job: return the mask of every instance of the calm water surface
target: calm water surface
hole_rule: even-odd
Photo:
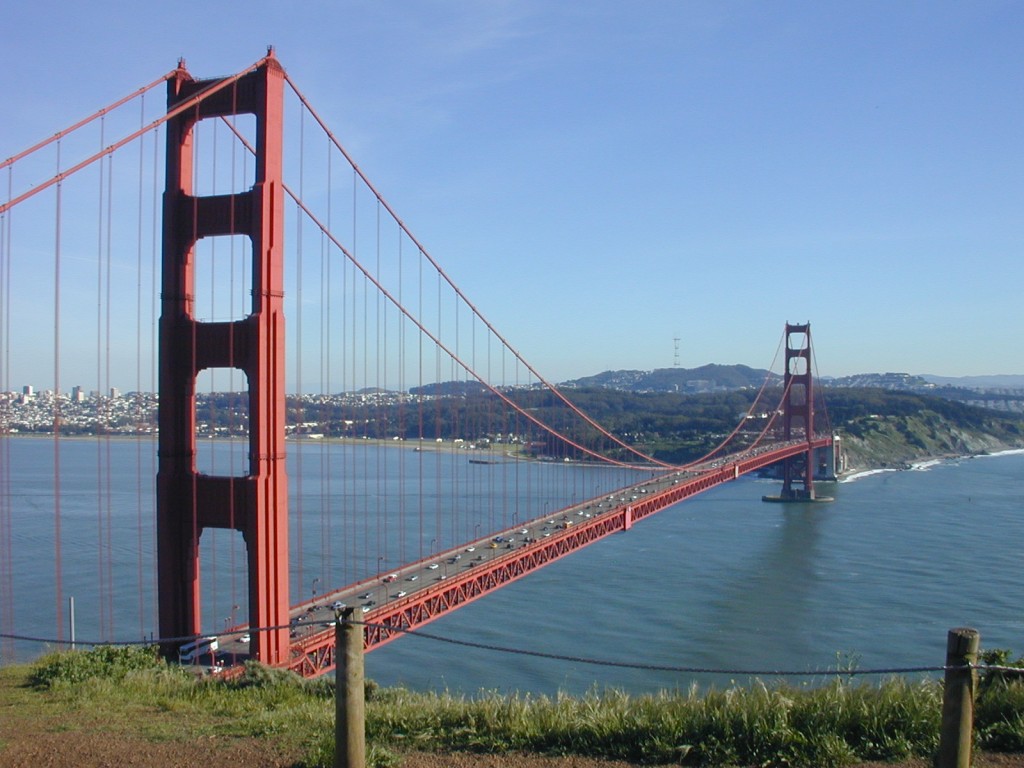
[[[822,670],[852,661],[860,668],[932,666],[943,662],[946,629],[967,624],[980,630],[984,648],[1005,647],[1024,653],[1024,582],[1021,578],[1021,547],[1024,540],[1024,453],[939,463],[921,470],[880,473],[818,488],[836,501],[817,505],[764,504],[759,498],[778,484],[746,477],[665,511],[426,626],[423,632],[459,641],[589,659],[718,670]],[[154,467],[150,442],[114,441],[99,454],[94,440],[62,442],[61,524],[64,595],[76,595],[78,638],[134,639],[155,632],[154,604],[139,595],[139,579],[152,591],[152,531],[151,510]],[[499,652],[409,636],[367,655],[367,675],[382,683],[427,689],[577,692],[609,685],[636,692],[701,684],[721,686],[743,676],[733,671],[714,675],[628,669]],[[14,625],[1,631],[53,638],[55,623],[52,439],[9,439],[11,576]],[[371,504],[387,491],[387,480],[376,480],[372,489],[347,487],[341,479],[324,492],[321,454],[307,448],[289,467],[293,488],[302,492],[303,524],[293,526],[293,600],[304,599],[314,574],[326,573],[338,585],[377,569],[361,551],[378,552],[377,537],[388,540],[387,528],[353,534],[342,512],[332,521],[319,514],[320,498],[334,498],[331,509]],[[466,504],[442,525],[388,547],[388,561],[397,564],[468,539],[477,528],[513,523],[508,509],[487,506],[496,488],[514,480],[508,468],[480,467],[470,473],[461,461],[437,470],[458,473]],[[616,473],[558,467],[534,472],[577,472],[570,484],[533,475],[534,514],[544,514],[553,489],[584,498],[622,479]],[[238,542],[225,535],[203,557],[227,572],[245,561]],[[234,597],[208,597],[203,614],[227,623],[245,587],[233,586]],[[106,489],[96,489],[97,465],[108,460],[114,466],[131,466]],[[370,451],[362,457],[393,476],[406,470],[394,450],[383,458]],[[325,534],[352,541],[351,553],[333,553],[322,547]],[[42,651],[37,643],[14,643],[14,658],[28,658]],[[96,556],[97,540],[112,554],[106,571]],[[111,608],[96,610],[100,583]],[[428,499],[434,491],[421,477],[417,485]],[[110,514],[98,519],[97,504],[109,505]],[[13,658],[8,641],[3,659]]]
[[[983,648],[1008,647],[1024,653],[1024,581],[1021,577],[1021,547],[1024,540],[1024,454],[944,462],[922,470],[876,474],[821,489],[836,496],[833,503],[813,506],[764,504],[760,499],[774,484],[745,478],[684,503],[640,523],[629,532],[590,547],[426,627],[424,631],[456,639],[562,655],[710,669],[815,670],[853,662],[861,669],[940,665],[944,660],[947,629],[970,625],[981,631]],[[403,683],[415,689],[516,690],[547,693],[613,686],[636,692],[691,685],[726,685],[740,675],[695,675],[613,668],[462,648],[409,637],[367,655],[367,674],[385,684]]]

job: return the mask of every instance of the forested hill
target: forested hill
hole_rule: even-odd
[[[1024,417],[1002,413],[934,396],[869,388],[830,388],[818,391],[825,396],[824,412],[818,412],[816,424],[821,430],[829,426],[841,435],[853,469],[902,466],[925,457],[972,454],[1024,447]],[[704,455],[735,427],[751,407],[757,392],[751,389],[689,395],[669,393],[635,393],[603,389],[582,389],[571,392],[571,400],[599,424],[660,459],[681,463]],[[556,409],[546,409],[541,393],[524,393],[525,403],[550,419],[553,426],[579,437],[571,424],[561,423]],[[747,434],[757,434],[765,422],[751,418]],[[765,394],[767,402],[779,401],[779,392]]]
[[[689,394],[721,392],[747,388],[759,389],[765,382],[776,383],[781,382],[781,376],[762,369],[756,369],[741,365],[710,364],[690,369],[678,367],[650,371],[630,370],[611,370],[590,376],[564,382],[558,385],[561,389],[613,389],[631,392],[660,392]],[[931,394],[947,399],[997,410],[1024,413],[1024,376],[982,376],[954,378],[891,372],[887,373],[867,373],[839,378],[821,377],[817,379],[817,388],[874,388],[920,394]],[[435,387],[430,393],[436,393],[440,390]]]
[[[830,388],[818,391],[825,396],[825,407],[815,416],[818,430],[830,428],[842,435],[853,469],[899,466],[930,456],[961,455],[1024,447],[1024,420],[1020,415],[1003,413],[927,395],[870,388]],[[567,392],[573,403],[600,425],[641,450],[667,462],[684,463],[706,455],[745,418],[758,392],[750,389],[687,395],[661,392],[639,393],[610,389],[578,389]],[[429,439],[461,439],[467,442],[524,437],[527,423],[511,414],[488,392],[464,391],[431,398],[429,409],[414,418],[409,405],[382,400],[358,408],[360,418],[354,419],[352,409],[329,403],[301,409],[302,417],[293,420],[326,437]],[[560,433],[587,447],[605,442],[548,391],[520,389],[505,391],[505,396]],[[525,442],[534,453],[565,457],[565,448],[552,440],[548,445],[535,428]],[[751,441],[764,429],[766,414],[752,414],[739,437]],[[765,393],[762,402],[781,402],[780,388]]]
[[[990,410],[936,396],[869,388],[828,388],[824,393],[828,420],[842,438],[853,469],[903,466],[921,458],[951,455],[970,455],[1024,447],[1024,418],[1019,414]]]
[[[1024,447],[1024,388],[1015,387],[1020,377],[945,379],[888,373],[820,380],[816,392],[825,399],[824,411],[818,418],[819,429],[827,423],[843,436],[852,468],[903,466],[926,457],[970,454]],[[719,437],[733,428],[767,378],[778,386],[781,377],[741,365],[708,365],[692,369],[674,368],[651,371],[612,370],[559,385],[599,422],[666,460],[687,460],[713,447]]]
[[[763,369],[754,369],[744,365],[729,365],[709,364],[696,368],[669,368],[650,371],[630,370],[607,371],[594,375],[565,382],[557,386],[566,389],[612,389],[633,392],[654,392],[693,393],[723,391],[747,388],[759,389],[770,375],[775,382],[782,378]]]

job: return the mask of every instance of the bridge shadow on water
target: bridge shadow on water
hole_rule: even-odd
[[[827,606],[820,605],[818,586],[825,577],[821,565],[822,527],[831,507],[825,504],[785,503],[768,505],[751,511],[752,524],[737,533],[737,537],[750,536],[752,540],[739,547],[745,554],[721,572],[721,584],[713,600],[707,605],[697,644],[709,667],[754,670],[785,670],[810,671],[835,662],[834,658],[822,658],[823,648],[814,628],[829,620]]]

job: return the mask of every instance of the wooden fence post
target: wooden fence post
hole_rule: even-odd
[[[949,630],[947,637],[947,649],[940,740],[937,768],[970,768],[973,734],[973,719],[974,697],[977,686],[977,671],[971,667],[977,662],[980,639],[979,633],[971,628],[957,628]]]
[[[335,646],[336,708],[334,768],[365,768],[365,696],[363,626],[352,622],[354,608],[346,607],[336,615]]]

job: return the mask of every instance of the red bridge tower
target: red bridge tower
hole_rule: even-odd
[[[785,459],[783,463],[783,486],[779,501],[815,501],[813,444],[814,438],[814,422],[811,336],[809,323],[800,325],[786,323],[785,332],[785,361],[783,415],[784,440],[789,441],[804,439],[808,443],[806,452]],[[798,341],[798,346],[794,346],[794,336]]]
[[[201,634],[199,539],[206,528],[240,530],[247,546],[249,624],[255,627],[279,627],[252,634],[252,656],[275,666],[289,661],[288,529],[284,431],[283,209],[282,134],[284,72],[271,52],[255,69],[237,78],[195,81],[181,63],[168,85],[168,111],[178,113],[167,121],[166,187],[164,201],[161,314],[159,336],[159,449],[157,491],[159,630],[161,637],[181,637]],[[212,476],[196,470],[195,402],[196,376],[201,370],[217,367],[238,368],[247,375],[249,410],[249,467],[245,476]],[[201,119],[253,113],[256,119],[256,173],[254,187],[238,194],[198,196],[193,193],[193,130]],[[200,322],[195,319],[195,247],[200,238],[247,234],[252,244],[252,313],[234,322]],[[179,643],[168,643],[163,650],[170,655]]]

